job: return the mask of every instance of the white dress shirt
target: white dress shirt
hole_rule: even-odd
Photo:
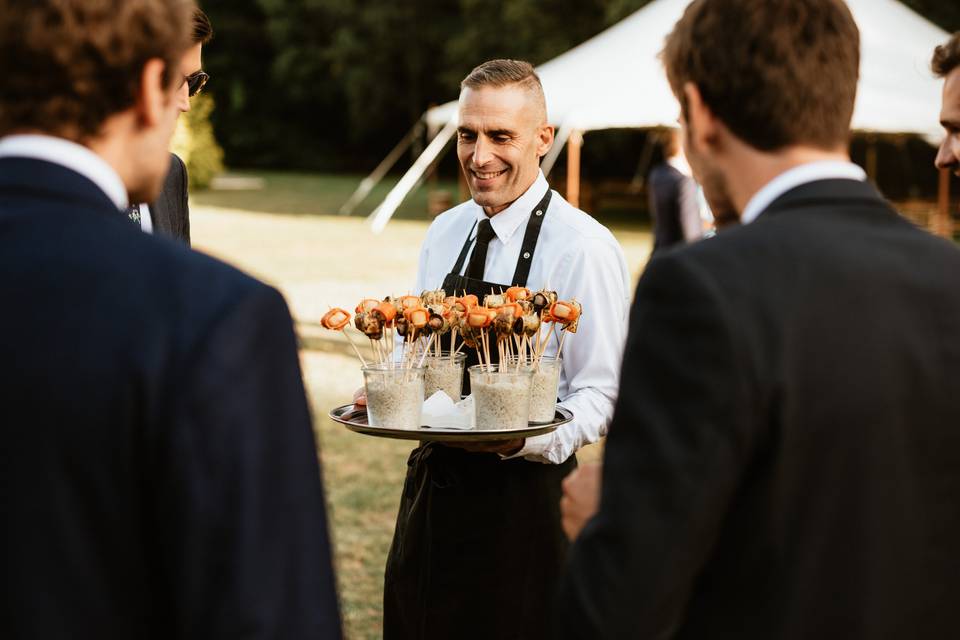
[[[559,389],[560,404],[574,414],[574,420],[549,434],[528,438],[523,449],[515,455],[546,463],[560,464],[582,446],[597,441],[606,434],[618,392],[619,374],[628,321],[631,281],[622,249],[609,230],[585,213],[575,208],[554,192],[550,201],[535,250],[526,287],[534,291],[541,289],[555,290],[561,299],[575,299],[584,307],[577,333],[565,336],[562,354],[563,364]],[[482,208],[471,200],[455,207],[437,217],[428,230],[421,251],[416,287],[417,291],[438,289],[452,269],[474,223],[485,217]],[[484,280],[509,286],[517,264],[527,223],[534,208],[546,192],[548,184],[541,172],[533,185],[514,203],[490,219],[495,235],[488,246]],[[546,355],[554,355],[558,349],[555,336],[546,350]]]
[[[47,161],[70,169],[92,181],[121,210],[125,210],[128,206],[127,190],[118,174],[105,160],[88,148],[62,138],[44,135],[29,134],[27,135],[12,135],[0,138],[0,157],[21,157]]]
[[[141,216],[140,222],[142,231],[152,234],[153,229],[150,209],[148,203],[140,203],[139,208]]]
[[[862,181],[866,180],[866,175],[862,168],[852,162],[836,161],[818,161],[804,164],[785,171],[769,182],[756,193],[745,206],[741,219],[741,224],[748,224],[752,222],[778,198],[795,187],[811,182],[829,179],[845,179]]]

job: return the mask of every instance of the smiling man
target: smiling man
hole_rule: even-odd
[[[932,62],[932,67],[935,74],[945,80],[944,85],[940,120],[946,132],[946,136],[939,150],[936,160],[936,166],[940,169],[949,169],[960,177],[960,32],[954,34],[946,44],[936,48]]]
[[[551,434],[467,450],[431,443],[413,450],[386,572],[384,638],[547,638],[549,606],[567,547],[560,525],[559,506],[561,479],[576,465],[575,450],[604,436],[612,414],[628,308],[629,276],[620,247],[608,230],[551,190],[538,164],[555,141],[539,79],[528,62],[493,60],[474,69],[462,83],[459,107],[458,157],[473,198],[439,216],[428,230],[421,254],[416,290],[443,288],[448,293],[485,295],[513,285],[556,290],[561,298],[580,301],[585,312],[577,333],[565,339],[559,395],[562,405],[574,413],[574,421]],[[555,339],[546,354],[557,352]],[[475,354],[468,348],[468,366]]]

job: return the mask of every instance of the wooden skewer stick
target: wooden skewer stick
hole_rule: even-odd
[[[562,350],[566,334],[568,333],[566,329],[562,329],[560,333],[559,343],[558,350],[555,358],[559,361]]]
[[[430,351],[431,346],[433,341],[437,334],[432,334],[427,343],[419,362],[417,366],[422,367],[426,357]]]
[[[492,360],[490,356],[490,339],[489,330],[483,333],[488,364],[488,368],[492,371]]]
[[[349,334],[345,329],[343,333],[347,339],[359,359],[365,368],[367,364],[363,357],[355,344]]]

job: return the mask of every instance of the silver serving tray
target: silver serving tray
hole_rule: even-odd
[[[345,426],[352,431],[366,435],[395,439],[444,442],[486,442],[531,437],[552,432],[558,427],[569,422],[574,418],[572,412],[557,406],[554,422],[532,424],[526,428],[498,430],[473,430],[434,428],[423,426],[418,429],[398,429],[368,425],[366,407],[355,408],[352,403],[334,408],[328,414],[332,420]]]

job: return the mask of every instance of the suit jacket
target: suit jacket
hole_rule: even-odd
[[[702,234],[701,223],[697,198],[697,187],[695,181],[666,162],[653,167],[648,177],[649,206],[654,225],[654,254],[668,247],[698,239]]]
[[[163,185],[161,192],[156,201],[149,205],[154,232],[172,237],[184,242],[188,247],[191,243],[188,198],[188,179],[185,165],[177,155],[171,153],[170,168]]]
[[[572,548],[559,611],[560,636],[575,638],[937,639],[957,636],[960,595],[960,249],[917,229],[887,206],[869,184],[846,180],[827,180],[803,185],[778,198],[756,222],[654,258],[638,286],[623,366],[620,395],[606,445],[601,507]]]
[[[3,441],[0,468],[2,560],[5,590],[0,607],[0,638],[335,638],[340,631],[320,473],[289,312],[279,293],[230,267],[164,239],[139,232],[91,181],[61,166],[33,159],[0,158],[0,265],[3,311],[0,315],[0,425]]]

